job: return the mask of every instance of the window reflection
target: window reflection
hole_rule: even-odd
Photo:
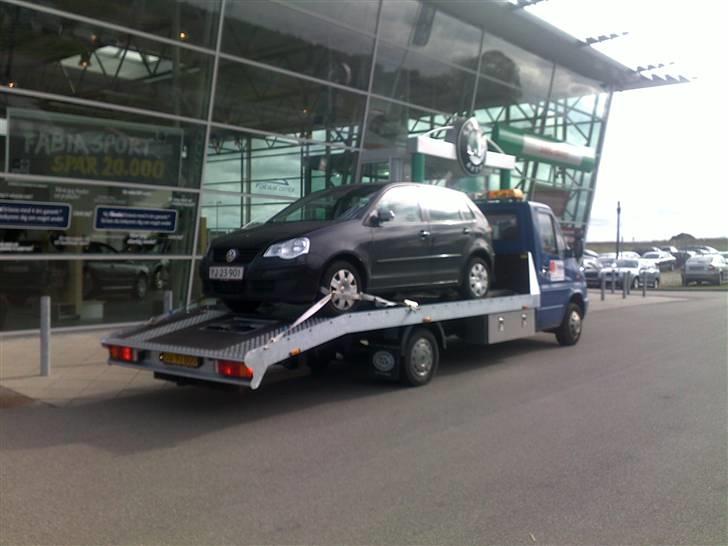
[[[355,128],[361,123],[366,100],[363,96],[336,88],[285,75],[232,61],[221,60],[219,70],[214,112],[214,121],[284,134],[294,134],[300,137],[311,138],[314,132],[323,129],[325,140],[355,146],[358,132]]]
[[[162,257],[150,260],[127,260],[100,243],[99,253],[94,260],[33,260],[0,261],[0,331],[38,328],[40,295],[51,295],[51,319],[53,327],[74,326],[106,323],[140,321],[163,312],[163,292],[171,289],[175,306],[181,306],[185,300],[190,264],[189,260],[170,260]]]
[[[82,98],[196,118],[203,118],[206,114],[212,64],[212,56],[100,27],[94,24],[34,11],[5,4],[0,4],[0,33],[3,37],[3,49],[0,58],[4,66],[3,78],[12,80],[17,88]]]
[[[259,1],[252,10],[249,3],[229,3],[226,9],[222,48],[224,52],[269,64],[336,83],[367,90],[373,44],[373,38],[310,15],[293,10],[281,4]]]

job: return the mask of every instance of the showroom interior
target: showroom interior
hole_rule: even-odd
[[[475,117],[487,135],[505,128],[592,150],[597,161],[587,170],[519,157],[507,180],[491,168],[476,176],[466,175],[456,162],[435,157],[419,157],[422,182],[458,187],[476,196],[506,184],[554,207],[566,231],[587,228],[612,92],[649,85],[650,81],[523,11],[519,2],[394,0],[324,2],[320,0],[201,0],[110,3],[104,0],[0,0],[0,334],[37,329],[40,295],[51,295],[53,327],[70,329],[141,321],[161,312],[164,291],[172,290],[175,307],[200,300],[197,265],[212,238],[266,218],[308,193],[338,185],[413,179],[413,162],[407,151],[408,138],[427,133],[444,139],[455,118]]]

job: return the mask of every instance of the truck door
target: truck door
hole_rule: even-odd
[[[535,218],[535,225],[538,232],[538,237],[536,243],[540,246],[540,250],[537,264],[541,290],[541,305],[537,313],[537,329],[541,330],[556,327],[561,323],[569,297],[571,284],[566,272],[565,245],[557,222],[549,210],[535,206],[534,210]]]

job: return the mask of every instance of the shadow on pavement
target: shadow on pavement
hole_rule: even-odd
[[[245,426],[240,435],[252,442],[261,434],[279,433],[278,429],[305,428],[313,414],[310,410],[318,407],[377,396],[383,399],[418,396],[426,399],[429,389],[447,389],[445,382],[467,380],[467,374],[487,371],[500,364],[517,365],[519,356],[535,351],[558,347],[550,335],[485,347],[477,347],[460,344],[452,345],[444,354],[438,374],[431,385],[415,389],[369,378],[365,365],[333,362],[327,374],[319,377],[303,376],[290,377],[282,373],[256,391],[225,391],[202,387],[169,387],[77,405],[57,408],[40,404],[0,411],[0,444],[4,450],[26,450],[73,444],[85,444],[119,454],[130,454],[174,447],[196,438],[234,427]],[[290,422],[274,429],[264,421],[280,418]]]

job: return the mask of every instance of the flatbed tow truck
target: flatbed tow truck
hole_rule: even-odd
[[[236,314],[221,306],[202,307],[175,312],[155,318],[140,326],[112,334],[101,341],[109,351],[108,364],[151,371],[158,378],[179,383],[221,383],[257,389],[271,366],[307,362],[313,369],[326,363],[337,352],[345,353],[352,346],[367,348],[371,375],[387,380],[398,380],[412,387],[427,384],[437,371],[440,352],[446,348],[452,335],[470,343],[485,345],[531,336],[540,331],[554,332],[560,345],[574,345],[579,339],[588,305],[586,283],[573,251],[566,247],[557,221],[546,205],[522,201],[518,194],[506,193],[499,200],[478,203],[493,226],[496,257],[495,280],[488,297],[482,299],[447,301],[420,304],[409,300],[395,302],[364,294],[359,297],[371,302],[373,308],[334,317],[316,316],[331,295],[325,295],[296,320],[271,314]]]

